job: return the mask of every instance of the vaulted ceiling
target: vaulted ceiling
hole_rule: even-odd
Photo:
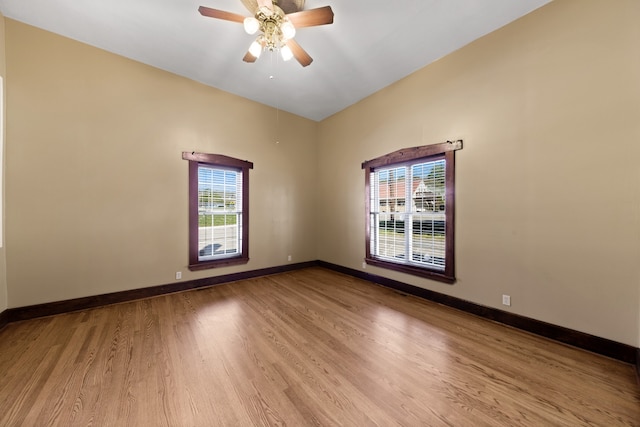
[[[0,10],[5,16],[88,44],[264,104],[314,120],[320,121],[482,36],[500,28],[550,1],[544,0],[280,0],[284,8],[286,3],[304,4],[303,10],[330,5],[335,15],[334,24],[298,29],[295,39],[314,59],[312,64],[304,68],[294,60],[284,62],[276,53],[266,52],[253,64],[243,62],[242,58],[255,37],[247,34],[240,23],[204,17],[197,11],[200,5],[248,16],[252,15],[244,6],[252,0],[0,0]]]

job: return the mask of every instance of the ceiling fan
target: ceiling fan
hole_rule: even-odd
[[[201,6],[198,9],[201,15],[205,16],[244,24],[245,31],[250,35],[260,31],[259,35],[249,48],[243,59],[245,62],[252,63],[256,61],[263,50],[279,50],[285,62],[293,57],[304,67],[308,66],[313,60],[309,54],[294,40],[296,28],[308,27],[329,24],[333,23],[334,14],[330,6],[326,6],[308,10],[302,10],[305,0],[280,0],[282,8],[278,6],[279,0],[240,0],[250,12],[254,13],[254,17],[246,17],[239,14]]]

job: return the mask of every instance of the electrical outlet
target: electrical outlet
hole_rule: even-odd
[[[288,254],[287,261],[292,261],[292,257],[293,256],[289,255]]]
[[[511,299],[509,295],[502,295],[502,304],[506,306],[511,306]]]
[[[362,269],[366,269],[366,262],[362,262]]]
[[[175,279],[178,280],[182,279],[182,273],[179,271],[178,270],[175,274]]]

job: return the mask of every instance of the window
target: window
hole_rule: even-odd
[[[362,164],[365,174],[366,204],[366,252],[365,261],[370,264],[449,283],[455,282],[454,261],[454,152],[462,147],[462,140],[400,150]]]
[[[253,168],[253,163],[221,155],[187,152],[183,152],[182,158],[189,161],[189,270],[196,270],[248,263],[248,261],[249,187],[249,169]]]

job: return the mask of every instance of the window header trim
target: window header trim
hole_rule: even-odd
[[[374,169],[383,166],[398,164],[408,161],[414,161],[422,158],[429,157],[448,152],[462,149],[463,144],[463,140],[458,140],[454,141],[448,141],[441,143],[402,149],[396,151],[374,159],[366,161],[362,163],[362,169]]]
[[[201,153],[193,151],[194,152],[182,152],[182,159],[190,161],[215,165],[232,166],[244,169],[244,168],[253,169],[253,163],[245,160],[242,160],[227,156],[218,154]]]

